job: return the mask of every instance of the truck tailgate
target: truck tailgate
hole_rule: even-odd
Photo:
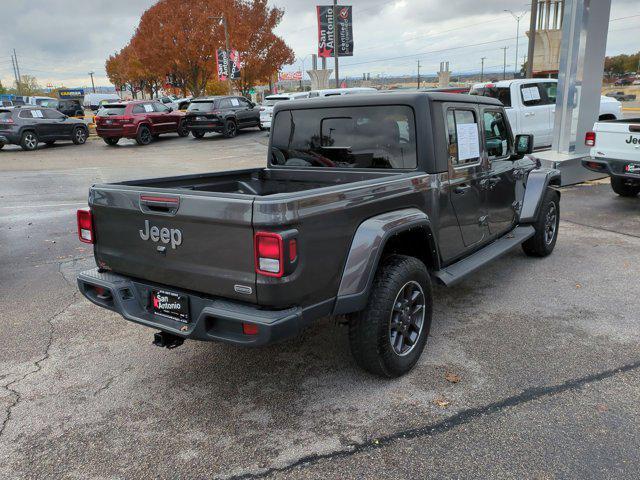
[[[594,130],[596,134],[596,144],[591,150],[591,156],[595,158],[603,158],[627,160],[640,162],[640,119],[636,120],[632,120],[605,122],[599,122],[595,124]]]
[[[128,276],[179,288],[256,303],[252,216],[253,197],[234,198],[209,194],[165,194],[160,190],[156,192],[142,191],[125,187],[107,185],[91,187],[89,203],[92,210],[96,242],[95,254],[97,265]]]

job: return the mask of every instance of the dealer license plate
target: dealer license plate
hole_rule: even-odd
[[[629,173],[640,174],[640,164],[627,164],[625,167],[625,171]]]
[[[174,293],[162,290],[153,290],[151,296],[152,307],[154,313],[172,318],[173,319],[185,323],[189,323],[189,304],[187,296]]]

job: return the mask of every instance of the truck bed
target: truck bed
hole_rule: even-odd
[[[263,197],[278,194],[298,192],[374,179],[399,174],[395,172],[384,173],[376,172],[348,171],[322,171],[318,169],[312,171],[284,169],[250,169],[216,173],[123,182],[115,185],[123,185],[148,189],[175,190],[179,193],[185,191],[246,195]]]

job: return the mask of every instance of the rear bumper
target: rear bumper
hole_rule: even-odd
[[[595,157],[583,160],[582,161],[582,165],[589,170],[615,177],[634,179],[640,180],[640,162],[637,162],[626,160]],[[627,168],[628,165],[633,165],[637,173],[628,171]]]
[[[103,138],[135,138],[137,134],[137,127],[134,126],[117,128],[112,128],[101,126],[96,126],[96,134]]]
[[[222,132],[224,126],[220,123],[216,122],[212,122],[207,124],[186,124],[186,129],[190,131],[205,132]]]
[[[101,272],[96,268],[79,274],[77,280],[80,292],[88,299],[97,305],[119,313],[127,320],[170,333],[185,339],[209,341],[219,341],[238,345],[257,346],[269,344],[296,335],[313,320],[328,313],[333,305],[333,300],[323,303],[322,307],[316,306],[305,309],[294,307],[282,310],[265,310],[255,306],[219,298],[209,298],[169,287],[131,279],[124,276],[108,272]],[[151,291],[158,288],[172,291],[189,297],[190,323],[185,323],[154,313],[151,308]],[[244,335],[242,323],[258,325],[257,335]],[[109,293],[99,297],[94,287],[103,287]]]

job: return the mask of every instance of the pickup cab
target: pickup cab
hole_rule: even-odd
[[[346,316],[352,353],[360,366],[386,378],[402,375],[414,366],[426,345],[434,303],[432,283],[451,286],[520,244],[527,255],[544,258],[554,250],[559,228],[560,171],[542,168],[530,154],[534,139],[529,135],[514,136],[501,102],[485,97],[439,93],[400,93],[393,95],[352,95],[280,102],[275,107],[266,168],[92,185],[89,191],[89,210],[78,210],[79,240],[93,245],[97,268],[78,274],[78,289],[93,303],[121,314],[127,320],[157,329],[154,343],[173,348],[187,339],[224,342],[244,346],[262,345],[296,335],[321,316]]]
[[[640,118],[595,123],[593,132],[587,132],[585,139],[585,144],[591,147],[590,158],[582,160],[583,167],[596,172],[603,173],[610,176],[612,189],[616,194],[626,197],[636,197],[640,192]]]
[[[534,135],[535,143],[534,148],[540,148],[552,145],[556,105],[557,79],[517,79],[515,80],[507,80],[491,83],[482,83],[474,85],[470,91],[471,95],[481,95],[499,99],[504,105],[512,127],[516,134],[529,133]],[[594,120],[614,120],[622,118],[622,107],[620,102],[613,98],[601,96],[599,118]]]

